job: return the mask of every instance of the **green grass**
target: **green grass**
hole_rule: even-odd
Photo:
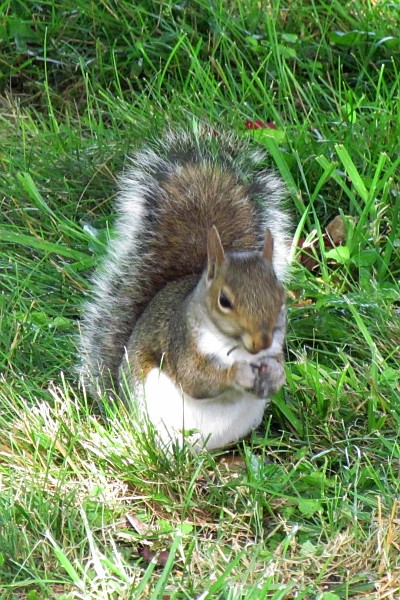
[[[4,0],[0,8],[0,217],[0,599],[104,598],[260,600],[296,599],[398,598],[400,593],[399,474],[400,460],[400,205],[398,141],[400,137],[400,13],[395,2],[295,0],[260,4],[254,0],[105,2]],[[232,451],[194,457],[184,450],[166,456],[155,445],[150,431],[138,431],[133,415],[109,406],[106,421],[99,421],[90,401],[78,387],[74,370],[80,308],[112,217],[116,178],[129,151],[165,125],[190,121],[194,117],[254,138],[269,149],[272,164],[287,181],[297,238],[305,240],[304,252],[314,256],[314,271],[296,261],[289,292],[288,383],[275,400],[262,428]],[[339,214],[346,220],[346,236],[341,249],[324,246],[324,228]],[[275,122],[277,130],[247,131],[245,121],[258,119]]]

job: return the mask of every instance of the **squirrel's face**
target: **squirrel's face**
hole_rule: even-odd
[[[206,295],[206,304],[210,317],[220,331],[238,341],[250,353],[257,353],[270,347],[274,338],[274,333],[277,328],[284,326],[284,303],[285,297],[283,285],[276,278],[271,262],[258,252],[225,253],[224,259],[215,271],[213,277],[208,279],[208,285]]]
[[[281,338],[285,323],[284,302],[284,288],[277,279],[272,265],[273,253],[273,240],[271,232],[267,229],[265,233],[263,252],[225,252],[217,229],[213,227],[209,230],[207,243],[208,261],[205,277],[206,285],[206,306],[211,319],[220,331],[238,341],[249,352],[255,354],[270,347],[274,341],[274,332]]]

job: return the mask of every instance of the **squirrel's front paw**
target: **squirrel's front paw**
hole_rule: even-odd
[[[234,365],[235,369],[235,383],[243,389],[251,391],[255,391],[257,383],[257,379],[259,378],[259,366],[245,362],[239,362]]]
[[[259,364],[243,362],[236,363],[235,368],[235,383],[244,389],[252,392],[257,396],[261,398],[266,398],[277,392],[285,384],[285,376],[283,359],[280,360],[276,358],[271,357],[263,359],[263,363]]]
[[[258,374],[255,386],[255,393],[260,397],[269,397],[278,391],[285,383],[285,376],[283,360],[277,360],[276,358],[270,357],[271,358],[266,358],[262,364],[258,366]]]

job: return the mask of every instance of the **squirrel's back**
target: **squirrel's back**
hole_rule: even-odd
[[[118,370],[135,323],[151,299],[169,282],[190,274],[200,274],[205,267],[207,255],[207,232],[213,224],[217,226],[224,249],[240,251],[262,249],[265,227],[270,229],[274,239],[274,268],[278,279],[285,281],[288,268],[289,240],[289,219],[281,204],[285,189],[281,180],[265,167],[266,153],[253,147],[249,142],[228,134],[217,134],[208,128],[198,127],[194,131],[180,130],[168,132],[166,136],[133,155],[132,162],[121,178],[115,238],[110,241],[107,255],[94,280],[94,298],[87,303],[83,317],[81,340],[82,371],[88,381],[95,382],[101,376],[107,388],[115,385]]]

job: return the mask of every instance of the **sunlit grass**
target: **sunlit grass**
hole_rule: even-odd
[[[135,6],[126,0],[115,4],[50,1],[3,3],[0,104],[1,173],[0,182],[0,598],[153,598],[245,600],[294,598],[332,600],[351,598],[396,598],[399,594],[400,565],[398,528],[400,391],[399,234],[399,15],[394,3],[278,2],[261,7],[258,2],[144,2]],[[76,340],[81,305],[110,228],[117,177],[130,150],[167,125],[190,121],[194,117],[254,139],[269,149],[271,166],[286,180],[299,245],[288,300],[287,386],[275,399],[262,427],[233,451],[194,456],[186,447],[169,456],[154,444],[151,430],[143,431],[123,407],[107,406],[104,420],[76,382]],[[340,214],[343,224],[341,246],[328,245],[326,227]],[[250,131],[244,123],[256,120],[273,122],[277,128]]]

